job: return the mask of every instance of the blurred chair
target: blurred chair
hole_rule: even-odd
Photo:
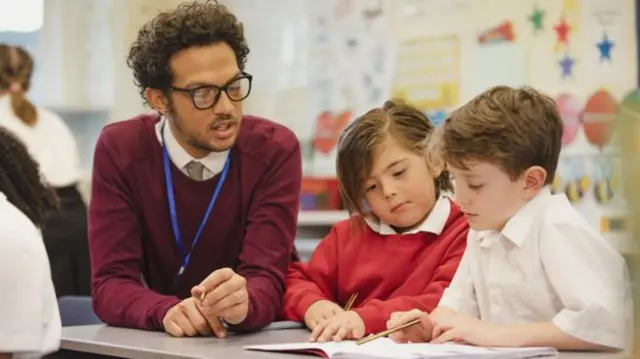
[[[92,299],[88,296],[63,296],[58,299],[58,302],[62,325],[63,327],[70,326],[101,324],[103,323],[94,312],[92,306]]]

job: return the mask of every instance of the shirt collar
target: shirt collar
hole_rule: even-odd
[[[428,216],[420,225],[415,228],[401,234],[415,234],[421,232],[426,232],[438,235],[442,232],[451,212],[451,203],[447,197],[442,196],[437,200]],[[393,228],[392,226],[386,223],[368,218],[365,221],[372,230],[382,235],[390,235],[399,234]]]
[[[520,248],[531,231],[531,227],[543,205],[549,199],[553,198],[551,191],[550,186],[544,186],[537,195],[525,204],[509,219],[500,233],[491,230],[481,231],[478,233],[478,237],[481,241],[481,245],[486,247],[495,241],[485,240],[491,237],[497,240],[500,234]]]
[[[158,140],[162,146],[163,143],[162,138],[162,132],[163,130],[168,153],[171,160],[177,168],[184,169],[187,164],[192,161],[196,161],[202,163],[207,170],[214,174],[221,172],[223,168],[229,151],[218,152],[213,151],[203,158],[196,159],[187,152],[177,141],[168,123],[164,125],[167,121],[166,117],[162,117],[155,127]]]

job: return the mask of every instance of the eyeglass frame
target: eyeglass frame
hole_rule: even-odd
[[[241,71],[239,75],[228,81],[225,85],[219,86],[213,84],[209,85],[200,86],[193,88],[184,88],[172,86],[169,87],[169,90],[178,92],[187,93],[190,98],[192,103],[194,107],[200,110],[207,110],[212,108],[219,102],[221,94],[224,92],[229,100],[233,102],[239,102],[244,100],[250,95],[252,87],[252,80],[253,76],[247,72]],[[196,105],[195,96],[195,92],[204,88],[213,88],[219,90],[215,98],[211,105],[207,107],[200,107]],[[246,95],[242,98],[238,100],[233,100],[227,91],[228,87],[236,81],[247,78],[249,82],[249,87]]]

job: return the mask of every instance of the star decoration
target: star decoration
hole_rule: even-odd
[[[606,33],[604,33],[603,38],[601,41],[596,44],[600,52],[600,61],[607,60],[612,61],[611,55],[611,51],[612,49],[615,45],[615,43],[611,41],[608,37]]]
[[[580,7],[578,0],[563,0],[563,12],[567,15],[567,22],[572,32],[578,31],[581,14]]]
[[[532,23],[534,27],[534,33],[536,33],[541,30],[543,30],[543,18],[545,14],[544,11],[540,10],[539,8],[535,7],[533,12],[529,17],[529,19]]]
[[[567,54],[565,54],[563,58],[559,63],[562,69],[562,78],[564,78],[572,76],[572,71],[574,63],[575,65],[575,60],[572,58]]]
[[[579,10],[579,5],[578,0],[564,0],[563,2],[563,6],[566,11],[571,12],[578,12]]]
[[[568,40],[568,35],[571,29],[567,23],[565,18],[563,16],[558,24],[554,26],[554,30],[556,31],[557,35],[557,43],[564,43],[562,44],[568,45],[569,39]]]

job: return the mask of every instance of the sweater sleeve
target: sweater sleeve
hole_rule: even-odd
[[[322,300],[336,301],[338,265],[337,232],[334,226],[331,231],[319,244],[312,255],[308,263],[297,262],[292,265],[286,278],[286,289],[284,297],[284,319],[303,322],[306,311],[311,305],[317,301]]]
[[[241,331],[258,330],[268,325],[280,316],[285,285],[285,278],[291,259],[297,227],[297,220],[302,177],[301,153],[298,141],[292,136],[295,146],[291,146],[288,151],[283,151],[273,160],[268,171],[254,191],[254,197],[249,209],[246,232],[237,270],[247,281],[247,290],[249,294],[249,309],[247,318],[241,323],[232,327]]]
[[[466,242],[468,229],[465,225],[465,230],[459,231],[453,239],[449,242],[448,247],[440,262],[432,275],[432,279],[421,294],[414,296],[401,296],[393,297],[387,300],[380,300],[374,299],[362,304],[359,308],[354,309],[364,321],[366,334],[375,333],[386,329],[386,323],[392,313],[399,311],[407,311],[413,309],[418,309],[427,312],[433,311],[437,305],[444,291],[452,280],[454,276],[466,247]]]
[[[138,214],[131,200],[132,196],[126,185],[124,177],[126,172],[118,163],[115,151],[109,144],[108,134],[104,130],[97,142],[94,158],[91,201],[89,208],[89,243],[92,268],[92,294],[94,310],[100,319],[109,325],[152,330],[163,330],[162,322],[166,312],[180,301],[177,297],[161,295],[143,286],[141,270],[143,262],[141,230]]]

